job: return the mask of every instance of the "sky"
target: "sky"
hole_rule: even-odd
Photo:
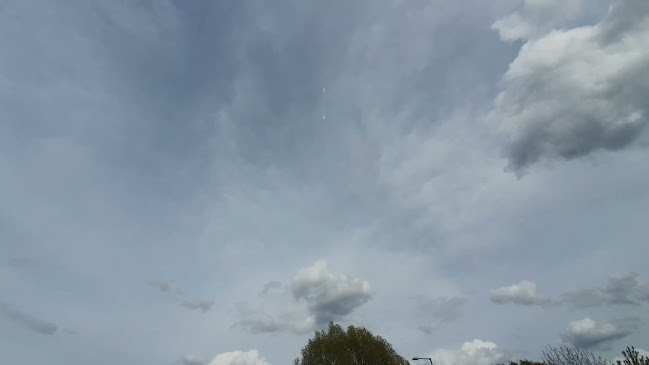
[[[649,2],[642,0],[418,0],[74,1],[8,0],[0,5],[0,364],[88,364],[278,365],[291,363],[314,332],[330,322],[364,327],[388,340],[402,357],[431,356],[436,365],[486,365],[524,358],[539,360],[544,346],[576,345],[613,360],[630,344],[649,355],[649,243],[649,102]]]

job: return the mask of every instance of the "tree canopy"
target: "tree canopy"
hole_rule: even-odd
[[[331,322],[326,331],[316,331],[314,336],[301,351],[301,358],[295,358],[294,365],[409,365],[408,361],[397,353],[387,341],[380,336],[376,336],[366,329],[362,327],[349,326],[346,332],[341,326]]]

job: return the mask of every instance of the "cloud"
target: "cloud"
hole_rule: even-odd
[[[309,267],[300,269],[287,286],[277,282],[272,282],[265,285],[262,293],[260,305],[254,309],[243,303],[238,306],[241,319],[235,323],[234,327],[242,328],[252,333],[264,333],[282,331],[289,331],[299,334],[304,334],[312,331],[317,328],[323,328],[331,321],[338,321],[343,320],[355,310],[372,298],[373,292],[368,282],[342,274],[333,274],[328,272],[326,260],[319,260]]]
[[[425,333],[431,334],[443,325],[454,321],[461,316],[461,308],[467,303],[467,298],[457,296],[455,297],[445,297],[432,299],[423,297],[418,297],[419,311],[425,318],[428,317],[432,319],[429,323],[420,325],[418,328]]]
[[[649,303],[649,284],[636,273],[619,273],[611,276],[608,281],[605,287],[600,289],[581,289],[569,291],[563,294],[562,301],[576,308],[586,308],[607,305],[637,305],[643,302]]]
[[[525,0],[524,4],[523,13],[517,12],[496,21],[491,27],[498,31],[502,40],[509,42],[524,39],[529,39],[540,36],[552,30],[562,22],[570,19],[576,16],[579,12],[582,6],[582,0]]]
[[[265,313],[260,313],[258,314],[254,314],[254,318],[244,319],[238,322],[235,326],[241,327],[245,329],[254,334],[263,333],[275,332],[283,330],[287,327],[287,323],[280,321],[274,317]]]
[[[172,286],[172,282],[168,280],[161,280],[150,283],[151,287],[152,286],[159,289],[162,292],[168,292],[171,290]]]
[[[430,355],[435,365],[490,365],[504,363],[511,359],[511,354],[506,350],[498,346],[492,342],[487,342],[477,339],[470,342],[465,342],[459,350],[448,350],[444,349],[435,351]]]
[[[220,354],[215,357],[208,365],[270,365],[265,359],[260,356],[257,350],[251,350],[246,352],[240,351],[229,352]]]
[[[241,319],[232,325],[254,334],[267,333],[282,331],[289,331],[298,334],[305,334],[311,332],[315,329],[315,322],[314,318],[302,304],[296,302],[287,288],[270,293],[262,298],[260,305],[255,308],[251,308],[247,303],[238,303],[237,308]]]
[[[281,282],[277,281],[272,281],[264,285],[264,287],[260,293],[260,295],[263,295],[272,290],[281,288],[282,286]]]
[[[194,355],[190,354],[185,354],[179,361],[180,364],[185,365],[203,365],[207,364],[207,361]]]
[[[328,272],[326,260],[319,260],[313,266],[301,269],[291,282],[291,290],[295,299],[305,301],[308,305],[308,310],[315,318],[316,324],[320,326],[325,325],[331,321],[337,320],[350,313],[371,299],[373,292],[368,282],[341,274],[332,274]]]
[[[21,324],[27,328],[41,334],[48,335],[52,335],[58,330],[58,326],[54,323],[33,317],[19,310],[12,308],[5,304],[0,304],[0,311],[8,318],[16,322]]]
[[[600,347],[606,350],[612,341],[626,337],[629,333],[629,331],[621,329],[610,323],[599,323],[589,318],[570,322],[567,329],[561,335],[562,340],[567,343],[582,348]]]
[[[210,310],[215,303],[216,302],[212,299],[196,299],[198,300],[191,301],[187,301],[183,302],[183,306],[189,309],[195,310],[199,310],[205,313],[206,312]]]
[[[537,291],[536,284],[530,281],[524,280],[518,284],[491,290],[488,298],[494,303],[501,304],[512,303],[527,306],[531,306],[535,305],[542,306],[548,305],[552,302],[550,299],[540,295]]]
[[[610,277],[606,286],[602,292],[607,298],[610,304],[634,304],[638,301],[645,301],[649,302],[649,285],[635,273],[623,273],[621,274],[615,274]]]
[[[649,42],[649,2],[642,0],[617,0],[607,17],[596,25],[550,31],[541,36],[528,39],[502,79],[502,89],[485,121],[505,142],[505,154],[509,161],[507,168],[521,177],[530,166],[539,162],[559,159],[568,160],[587,155],[599,150],[619,150],[641,142],[649,120],[649,104],[645,103],[649,95],[649,78],[646,73],[649,63],[649,54],[636,46]],[[505,39],[523,37],[527,28],[516,20],[504,18],[495,24]],[[541,4],[547,1],[534,1]]]

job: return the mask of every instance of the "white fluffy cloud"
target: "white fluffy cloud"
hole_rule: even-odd
[[[622,329],[611,323],[599,323],[589,318],[570,322],[566,330],[561,335],[562,340],[567,343],[583,348],[588,348],[600,346],[605,347],[612,341],[625,337],[630,333],[626,330]]]
[[[219,354],[215,358],[210,361],[208,365],[270,365],[264,358],[260,356],[257,350],[251,350],[246,352],[242,351],[236,351]]]
[[[530,281],[524,280],[518,284],[491,290],[489,297],[491,301],[498,304],[513,303],[527,306],[538,305],[547,305],[551,303],[550,299],[540,295],[537,291],[536,284]]]
[[[550,29],[541,36],[527,38],[530,31],[538,29],[522,21],[519,15],[502,19],[494,24],[504,39],[526,38],[526,42],[502,79],[502,89],[486,119],[488,125],[505,140],[510,169],[521,175],[529,166],[538,162],[556,159],[570,159],[586,155],[598,150],[612,150],[621,149],[643,141],[649,119],[649,107],[646,101],[649,96],[649,76],[646,71],[649,67],[649,54],[638,44],[649,44],[649,2],[642,0],[617,0],[607,17],[598,24],[570,29]],[[546,4],[550,10],[554,1],[527,1],[528,5],[538,3],[533,13],[538,13]]]
[[[368,282],[342,274],[332,274],[328,272],[326,261],[320,260],[310,267],[301,269],[291,282],[292,295],[299,300],[304,300],[308,305],[309,311],[315,318],[317,324],[322,325],[347,315],[371,299],[373,292]]]
[[[261,302],[259,307],[254,309],[245,304],[239,305],[239,311],[242,319],[234,325],[255,333],[273,332],[287,330],[300,334],[310,332],[316,328],[325,326],[330,321],[338,321],[343,319],[372,298],[373,290],[368,282],[357,278],[353,278],[343,274],[333,274],[328,271],[327,262],[323,260],[319,260],[312,266],[300,269],[292,279],[289,285],[283,285],[277,281],[265,285],[261,292]]]
[[[510,353],[504,349],[491,342],[476,339],[470,342],[465,342],[459,350],[448,350],[444,349],[435,351],[430,355],[435,365],[491,365],[501,363],[507,363],[511,358]]]

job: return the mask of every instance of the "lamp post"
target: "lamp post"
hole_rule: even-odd
[[[412,360],[424,360],[428,359],[430,361],[431,365],[433,365],[432,359],[429,357],[413,357]]]

